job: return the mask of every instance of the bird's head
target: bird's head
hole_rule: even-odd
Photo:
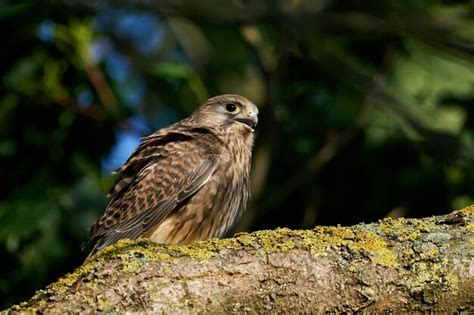
[[[258,108],[253,103],[243,96],[230,94],[226,94],[213,97],[209,99],[198,108],[192,115],[192,119],[202,124],[206,125],[221,126],[233,124],[238,124],[252,131],[256,126],[258,122]]]

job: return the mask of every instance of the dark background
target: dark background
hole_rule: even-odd
[[[246,231],[279,227],[308,228],[318,225],[346,225],[399,216],[419,217],[444,213],[473,203],[474,175],[474,1],[346,1],[340,0],[302,1],[77,1],[63,1],[13,1],[0,4],[0,27],[2,33],[0,99],[0,307],[4,308],[31,296],[34,292],[80,264],[86,255],[80,248],[89,227],[106,206],[106,193],[114,181],[110,172],[122,163],[138,143],[140,137],[190,114],[199,104],[211,96],[224,93],[241,93],[256,103],[261,112],[255,149],[252,182],[253,197],[246,214],[235,230]]]

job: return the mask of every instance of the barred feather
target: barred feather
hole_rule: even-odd
[[[119,175],[110,192],[112,198],[103,215],[92,227],[87,241],[92,247],[90,255],[103,248],[124,238],[146,237],[161,243],[187,244],[191,241],[223,236],[241,215],[244,210],[249,197],[249,175],[254,134],[253,129],[257,122],[258,110],[255,105],[242,96],[234,95],[222,95],[210,99],[202,105],[189,117],[175,124],[157,131],[144,139],[131,156],[117,171]],[[225,106],[230,103],[235,104],[239,110],[235,113],[229,113]]]

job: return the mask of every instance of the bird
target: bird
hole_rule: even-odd
[[[211,238],[222,238],[243,214],[250,196],[250,176],[252,153],[259,111],[256,105],[243,96],[232,94],[225,94],[210,98],[198,107],[190,116],[167,127],[162,128],[143,138],[138,146],[125,163],[116,170],[117,178],[110,192],[111,199],[103,214],[90,229],[85,248],[92,248],[86,260],[102,249],[122,239],[147,238],[158,243],[185,245],[197,240],[205,240]]]

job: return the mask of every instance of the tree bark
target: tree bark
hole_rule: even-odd
[[[233,238],[193,243],[189,246],[161,245],[147,240],[123,241],[100,252],[75,271],[40,291],[28,301],[12,307],[8,312],[52,312],[56,313],[108,311],[117,312],[192,313],[270,313],[345,312],[363,311],[372,312],[405,312],[409,311],[474,312],[474,206],[447,215],[420,219],[385,219],[373,224],[361,224],[351,227],[317,227],[312,230],[297,230],[281,229],[240,234]]]

